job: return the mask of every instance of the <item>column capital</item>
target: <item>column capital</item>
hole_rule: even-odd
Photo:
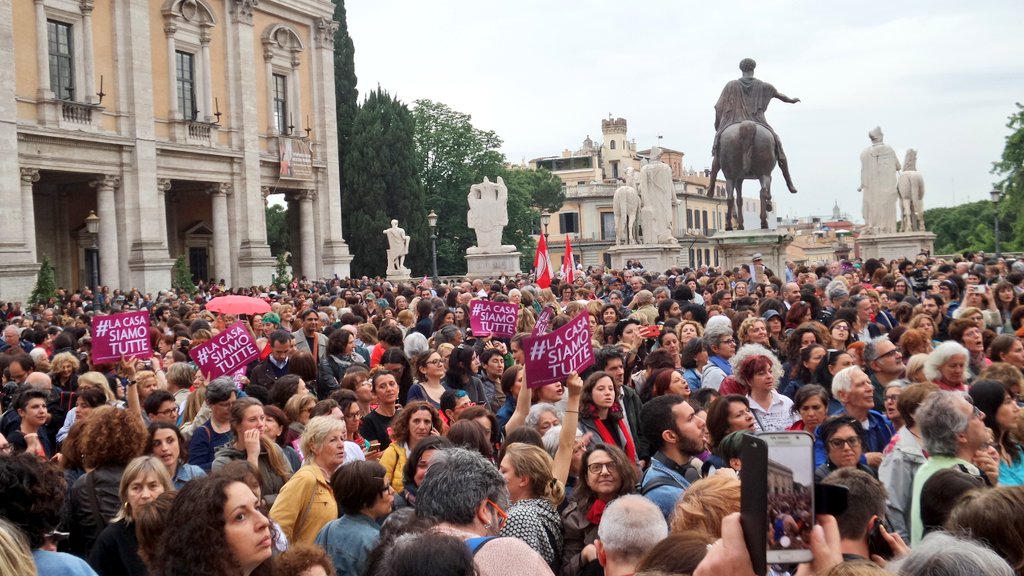
[[[260,0],[233,0],[232,10],[234,17],[237,22],[252,25],[253,23],[253,10],[258,4]]]
[[[27,184],[31,184],[40,181],[40,173],[38,169],[32,168],[26,168],[22,167],[24,168],[20,168],[20,175],[22,183]]]
[[[301,64],[300,52],[296,51],[293,51],[291,61],[291,65],[293,69],[298,69]]]
[[[162,195],[164,195],[172,188],[171,179],[166,178],[162,178],[157,180],[157,191]]]
[[[226,196],[231,194],[233,190],[232,183],[223,182],[221,183],[214,183],[207,188],[207,192],[212,196]]]
[[[265,205],[268,204],[269,199],[269,195],[271,195],[272,191],[272,187],[268,186],[261,186],[261,194]]]
[[[94,8],[94,0],[80,0],[80,9],[83,15],[90,15]]]
[[[293,193],[296,200],[300,201],[309,201],[311,202],[316,199],[317,195],[316,190],[312,189],[305,189],[303,190],[297,190]]]
[[[316,22],[316,28],[315,39],[318,47],[323,48],[333,49],[335,40],[335,35],[341,24],[328,18],[320,17]]]
[[[88,183],[90,186],[99,189],[103,188],[106,189],[114,189],[119,187],[121,180],[119,176],[111,175],[100,175]]]
[[[168,22],[163,29],[167,37],[174,37],[178,29],[176,24],[172,22]]]

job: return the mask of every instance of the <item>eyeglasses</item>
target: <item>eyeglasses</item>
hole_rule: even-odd
[[[600,463],[592,463],[587,466],[588,472],[592,474],[599,474],[607,470],[608,473],[614,473],[618,471],[618,466],[613,462],[604,462]]]
[[[508,519],[508,514],[496,503],[490,499],[486,499],[487,504],[491,506],[495,512],[498,518],[498,525],[497,527],[499,531],[503,529]]]
[[[897,402],[899,397],[899,395],[886,395],[885,398],[885,402]]]
[[[170,408],[156,412],[157,415],[164,416],[170,416],[178,413],[180,409],[176,406]]]
[[[848,446],[854,449],[858,448],[861,444],[861,439],[856,436],[845,439],[830,439],[828,443],[832,448],[840,449],[844,446]]]
[[[901,353],[898,348],[894,348],[894,349],[889,351],[889,352],[882,354],[877,357],[877,359],[880,359],[901,354]]]
[[[849,331],[849,327],[847,325],[843,324],[838,324],[840,325],[836,325],[831,329],[836,330],[840,330]]]
[[[432,359],[434,360],[429,360],[424,363],[428,365],[440,366],[444,363],[442,359]]]

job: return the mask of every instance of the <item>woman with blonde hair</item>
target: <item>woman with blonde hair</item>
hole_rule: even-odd
[[[740,481],[732,475],[715,474],[696,481],[684,492],[677,502],[671,517],[670,532],[679,533],[693,530],[705,533],[713,540],[721,537],[722,520],[729,514],[740,511]]]
[[[282,531],[290,542],[311,544],[323,526],[338,517],[338,506],[329,480],[336,469],[345,461],[345,439],[347,431],[344,421],[327,416],[313,417],[307,424],[300,441],[305,463],[282,488],[270,511],[270,518],[279,524]]]
[[[50,375],[53,385],[59,387],[63,390],[73,392],[77,390],[78,384],[78,371],[80,367],[80,362],[78,358],[70,352],[62,352],[55,355],[51,363],[51,371]]]
[[[37,568],[27,542],[20,532],[19,528],[0,516],[0,574],[12,576],[37,576]]]
[[[144,456],[133,459],[125,469],[121,478],[118,492],[122,505],[117,514],[100,534],[89,556],[89,564],[100,574],[146,574],[145,566],[138,552],[139,544],[133,523],[140,509],[163,493],[174,489],[166,467],[160,459],[152,456]]]
[[[685,319],[680,321],[676,328],[676,332],[681,348],[692,339],[703,337],[704,328],[698,321]]]
[[[553,460],[547,452],[537,446],[521,443],[513,443],[508,446],[499,468],[507,483],[511,505],[507,511],[508,519],[500,532],[501,536],[517,537],[542,556],[554,572],[562,556],[563,534],[561,517],[556,509],[561,503],[565,495],[565,486],[552,475]]]
[[[928,379],[925,375],[924,370],[925,364],[928,358],[928,354],[919,353],[911,356],[907,359],[906,366],[906,379],[912,383],[921,383],[928,382]]]

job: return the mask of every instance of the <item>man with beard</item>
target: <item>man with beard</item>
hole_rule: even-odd
[[[643,406],[641,413],[642,433],[653,453],[651,465],[644,475],[641,484],[641,494],[656,504],[667,520],[681,494],[699,477],[700,462],[690,463],[705,449],[706,433],[705,422],[697,416],[693,408],[681,396],[672,394],[656,397]]]

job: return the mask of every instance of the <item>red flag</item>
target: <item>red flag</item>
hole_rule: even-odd
[[[552,277],[552,268],[548,252],[546,240],[543,234],[541,234],[539,240],[535,257],[534,263],[536,283],[541,288],[549,288]]]
[[[566,235],[565,244],[565,253],[562,264],[561,272],[563,281],[567,283],[572,284],[575,278],[575,266],[572,254],[570,238]]]

